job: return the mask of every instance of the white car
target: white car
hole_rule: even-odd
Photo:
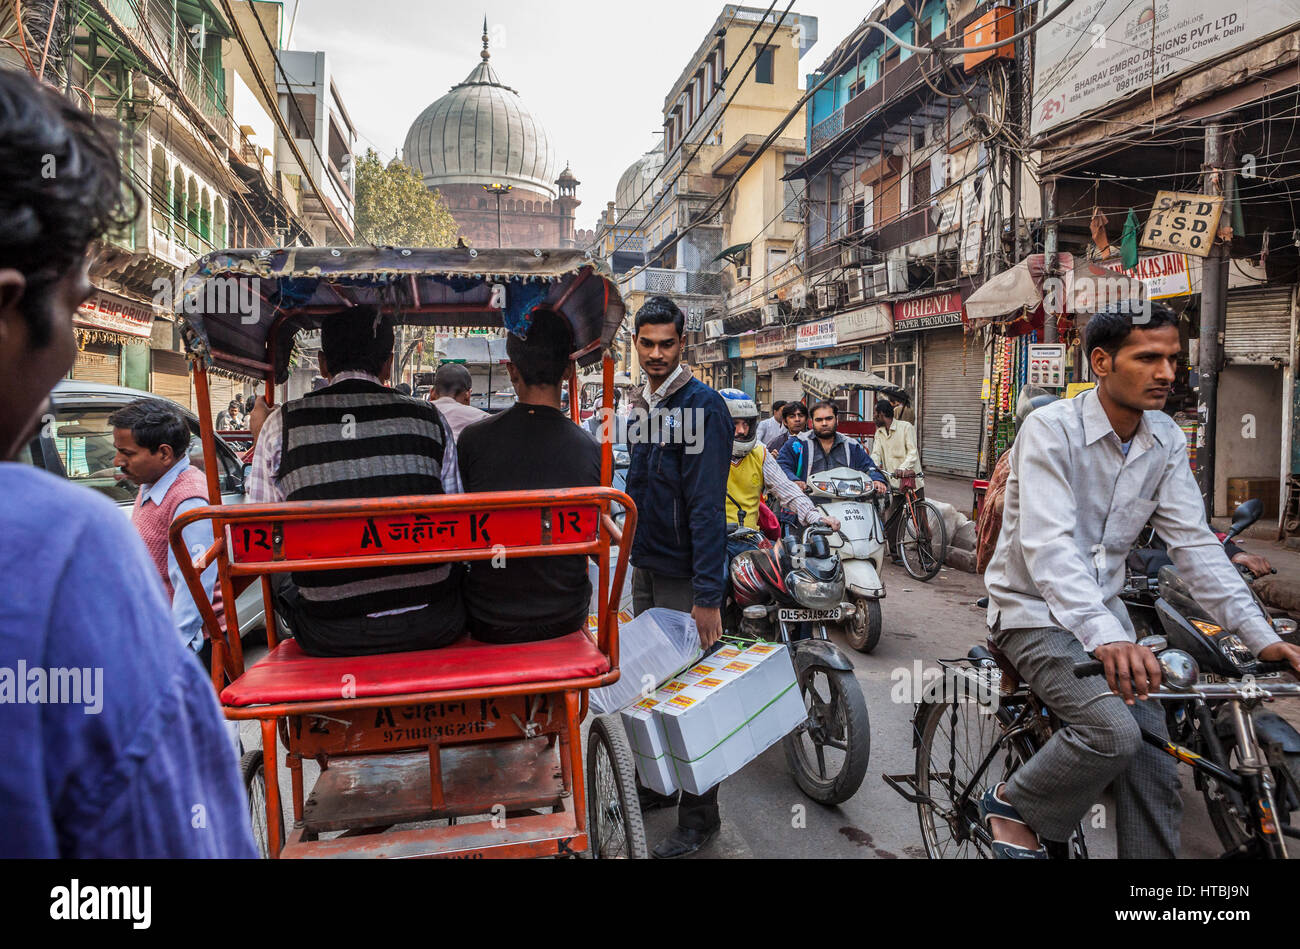
[[[101,492],[117,503],[129,518],[138,488],[113,466],[115,451],[108,419],[118,409],[139,398],[163,398],[155,394],[123,387],[63,379],[51,393],[55,421],[53,426],[45,426],[19,455],[17,461],[29,463],[74,482]],[[218,436],[216,440],[223,504],[243,504],[245,470],[238,454]],[[236,599],[242,637],[265,626],[260,584],[252,584]],[[189,454],[191,463],[202,470],[204,462],[197,417],[181,406],[193,434]]]

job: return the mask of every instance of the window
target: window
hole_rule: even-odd
[[[914,45],[921,45],[929,43],[932,37],[932,21],[929,19],[918,21],[916,27]]]
[[[861,198],[852,202],[850,220],[850,233],[856,233],[862,231],[865,225],[865,202]]]
[[[849,99],[854,98],[863,92],[866,87],[866,81],[863,76],[859,76],[851,85],[849,89]]]
[[[927,203],[931,196],[931,175],[930,162],[926,161],[922,164],[914,167],[911,178],[911,207],[919,207]]]
[[[755,82],[763,84],[774,84],[774,47],[766,46],[757,51],[757,64],[755,72]]]

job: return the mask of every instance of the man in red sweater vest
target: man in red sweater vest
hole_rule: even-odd
[[[114,431],[115,465],[140,488],[131,517],[161,577],[172,611],[172,618],[183,643],[206,665],[210,664],[210,646],[199,610],[184,581],[167,539],[172,521],[188,511],[209,504],[205,473],[190,464],[188,454],[192,433],[178,406],[158,398],[136,400],[113,414],[108,420]],[[187,548],[195,557],[212,544],[212,530],[209,521],[200,521],[187,526],[183,533]],[[215,563],[202,574],[202,582],[219,620],[225,625],[220,585],[216,582],[217,569]]]

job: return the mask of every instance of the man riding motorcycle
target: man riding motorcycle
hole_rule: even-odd
[[[778,464],[787,477],[802,491],[811,475],[841,466],[868,473],[875,484],[876,494],[884,494],[889,490],[887,477],[858,443],[837,432],[838,407],[832,402],[824,401],[814,404],[810,410],[812,429],[787,442],[777,458]]]
[[[819,510],[786,475],[757,437],[758,408],[745,391],[735,389],[718,390],[728,407],[734,426],[731,467],[727,485],[726,516],[728,524],[757,527],[759,506],[765,490],[773,492],[792,518],[802,525],[823,523],[838,531],[840,524],[836,518],[823,516]],[[728,542],[728,563],[744,550],[754,548],[754,542],[737,538]]]

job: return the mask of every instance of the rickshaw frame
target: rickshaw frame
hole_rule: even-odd
[[[587,691],[618,680],[618,604],[636,524],[635,505],[612,487],[613,445],[601,441],[601,486],[593,488],[222,506],[207,373],[210,366],[264,374],[266,399],[272,405],[277,375],[285,375],[288,355],[276,348],[286,322],[347,309],[357,287],[370,293],[369,273],[384,287],[409,287],[408,299],[380,307],[405,324],[412,315],[452,325],[505,326],[504,309],[469,300],[422,302],[419,281],[450,285],[449,294],[477,295],[490,280],[547,283],[548,304],[568,318],[578,345],[574,358],[600,359],[605,409],[613,407],[614,363],[608,346],[623,317],[622,301],[606,276],[594,295],[589,286],[577,315],[565,310],[565,303],[600,270],[596,263],[573,251],[483,252],[472,251],[381,248],[312,248],[275,251],[228,251],[206,256],[192,267],[183,287],[188,296],[216,277],[274,278],[275,313],[242,346],[266,343],[263,360],[208,344],[207,329],[223,329],[220,316],[180,305],[189,315],[184,330],[195,386],[208,489],[216,503],[186,513],[171,525],[169,540],[212,645],[211,678],[228,720],[261,722],[269,856],[508,856],[573,854],[588,849],[589,834],[580,727],[587,711]],[[478,561],[496,557],[504,549],[516,557],[592,555],[597,560],[600,589],[595,643],[585,629],[561,638],[583,653],[586,671],[558,677],[477,685],[460,674],[459,687],[415,688],[385,694],[287,697],[236,704],[229,700],[246,675],[242,643],[224,630],[201,584],[201,573],[215,562],[229,627],[238,629],[235,591],[261,578],[270,661],[279,649],[271,574],[297,571]],[[304,802],[302,758],[316,757],[326,778],[331,753],[334,759],[379,772],[415,749],[427,750],[425,818],[488,813],[465,794],[509,769],[524,776],[513,801],[526,815],[478,823],[369,834],[366,827],[403,823],[382,812],[334,840],[320,840],[303,822],[324,780],[313,788],[313,801]],[[294,557],[278,547],[271,561],[251,562],[246,529],[241,557],[234,527],[265,524],[284,543],[289,525],[314,542],[351,521],[398,516],[447,516],[510,511],[540,514],[539,542],[364,554],[335,538],[329,556]],[[501,715],[485,738],[461,731],[455,740],[382,740],[355,713],[374,709],[376,717],[417,707],[442,709],[478,699],[482,716],[522,698],[527,702],[523,721],[513,711],[514,735]],[[455,643],[442,650],[340,660],[303,658],[301,666],[323,670],[333,663],[364,662],[383,667],[454,665]],[[282,840],[277,741],[283,739],[292,783],[294,826]],[[595,513],[579,541],[557,541],[552,535],[556,511]],[[205,519],[213,526],[213,544],[195,560],[180,535],[186,525]],[[545,776],[545,761],[525,762],[524,746],[559,746],[559,775]],[[334,303],[282,306],[285,287],[338,296]],[[362,261],[331,279],[313,259],[331,263],[326,255]],[[567,377],[570,417],[578,423],[579,403],[576,363]],[[310,737],[321,720],[346,726],[336,742]],[[535,643],[493,648],[504,657],[538,653]],[[608,515],[615,501],[627,511],[622,531]],[[591,306],[601,307],[598,335],[592,335]],[[529,813],[538,804],[551,804],[552,814]],[[611,541],[620,545],[618,563],[611,566]],[[523,673],[545,666],[534,657]],[[454,759],[450,774],[442,760],[445,752]],[[407,767],[404,782],[420,770]],[[593,663],[592,645],[604,663]],[[315,723],[304,738],[304,721]]]

